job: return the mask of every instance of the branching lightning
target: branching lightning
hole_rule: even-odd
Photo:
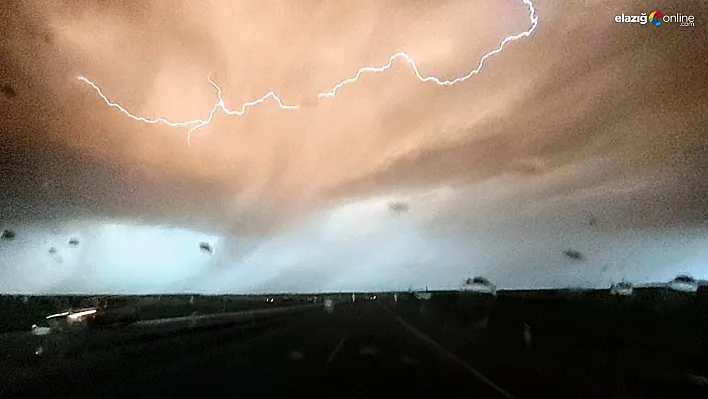
[[[538,25],[538,16],[532,0],[521,0],[529,9],[530,26],[527,30],[515,35],[509,36],[503,39],[497,48],[483,55],[476,68],[465,75],[451,80],[444,80],[434,76],[422,76],[413,58],[404,52],[398,52],[389,57],[387,64],[377,67],[368,66],[360,68],[354,76],[338,83],[329,91],[317,94],[317,98],[334,97],[342,87],[357,82],[363,74],[384,72],[391,68],[395,59],[402,58],[410,65],[418,79],[424,83],[432,82],[441,86],[452,86],[467,80],[481,71],[486,60],[490,57],[503,51],[504,47],[509,43],[531,35]],[[118,109],[123,114],[136,121],[151,124],[163,124],[173,127],[190,127],[187,135],[190,145],[192,134],[197,130],[211,123],[216,113],[220,108],[225,114],[232,116],[240,116],[244,114],[247,108],[260,104],[269,99],[273,99],[281,109],[288,110],[298,109],[299,105],[287,105],[279,98],[275,92],[269,92],[256,100],[244,103],[240,109],[234,110],[227,107],[223,98],[222,90],[209,76],[208,81],[217,90],[217,102],[213,105],[205,119],[197,119],[174,122],[164,118],[150,118],[134,115],[119,104],[112,101],[105,95],[98,85],[83,76],[79,76],[77,79],[91,86],[108,106]]]
[[[206,119],[197,119],[178,122],[174,122],[170,121],[165,118],[148,118],[134,115],[121,106],[121,105],[110,100],[95,83],[80,75],[77,79],[86,83],[93,88],[108,106],[118,109],[122,113],[134,120],[150,124],[165,124],[172,127],[185,127],[190,126],[188,133],[188,141],[191,143],[192,134],[197,130],[211,123],[217,110],[220,109],[226,114],[231,116],[236,115],[240,116],[244,114],[247,108],[264,102],[269,98],[273,98],[282,109],[291,110],[297,109],[299,105],[287,105],[273,92],[268,93],[256,100],[244,103],[240,110],[233,110],[228,108],[225,104],[222,94],[222,89],[210,78],[208,78],[209,83],[217,90],[217,101],[210,110]]]

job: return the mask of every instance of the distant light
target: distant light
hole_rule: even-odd
[[[75,313],[69,314],[67,317],[71,319],[77,319],[87,315],[95,314],[98,311],[95,309],[89,309],[91,310],[87,310]]]
[[[68,316],[71,313],[67,312],[61,312],[63,313],[54,314],[47,316],[46,319],[50,319],[52,318]]]

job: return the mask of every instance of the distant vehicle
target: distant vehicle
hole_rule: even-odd
[[[478,276],[479,277],[470,278],[466,279],[465,283],[462,289],[464,291],[469,291],[484,294],[496,295],[496,286],[484,277]]]
[[[611,295],[628,296],[633,296],[633,286],[631,283],[624,281],[612,284],[610,291]]]
[[[690,276],[686,275],[680,275],[668,283],[667,287],[672,290],[681,292],[690,293],[696,293],[698,290],[698,282]]]

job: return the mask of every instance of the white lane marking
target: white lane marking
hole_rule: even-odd
[[[509,399],[515,399],[514,397],[475,369],[465,361],[456,356],[448,350],[438,343],[408,323],[384,305],[383,308],[388,312],[409,331],[418,338],[436,348],[450,358],[461,367],[463,368],[475,376],[495,390],[503,396]]]
[[[341,348],[345,342],[347,338],[346,336],[347,335],[343,336],[339,343],[335,348],[328,358],[326,363],[329,364],[334,360],[338,353]]]

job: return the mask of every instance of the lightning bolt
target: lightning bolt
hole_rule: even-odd
[[[482,70],[485,61],[490,57],[501,52],[508,43],[530,36],[536,28],[538,24],[538,17],[534,6],[531,0],[522,0],[529,8],[531,24],[529,29],[518,34],[504,38],[497,48],[485,54],[480,60],[478,66],[466,75],[450,80],[441,80],[440,78],[433,76],[424,77],[420,72],[413,58],[404,52],[400,52],[396,53],[390,57],[386,65],[379,67],[366,67],[360,68],[354,77],[345,80],[335,85],[331,91],[320,93],[318,95],[318,99],[326,97],[334,97],[339,89],[346,85],[351,84],[359,80],[363,73],[377,73],[384,72],[392,67],[394,61],[400,57],[407,61],[413,70],[417,78],[424,83],[432,82],[441,86],[452,86],[458,83],[462,83],[478,73]]]
[[[538,26],[538,16],[532,0],[521,0],[529,9],[530,28],[518,34],[506,37],[501,41],[498,47],[482,56],[476,68],[465,75],[451,80],[443,80],[435,76],[423,76],[413,58],[405,52],[398,52],[389,57],[387,64],[377,67],[368,66],[360,68],[355,75],[336,84],[330,91],[322,92],[317,95],[318,99],[334,97],[342,87],[357,82],[364,73],[379,73],[384,72],[391,68],[396,59],[402,58],[410,65],[419,81],[426,83],[432,82],[441,86],[451,86],[463,82],[480,73],[487,59],[501,52],[508,43],[530,36]],[[105,103],[110,107],[118,109],[123,114],[136,121],[151,124],[163,124],[173,127],[190,127],[187,134],[188,142],[191,146],[192,134],[199,129],[210,124],[218,110],[230,116],[242,116],[248,108],[263,103],[269,99],[273,99],[282,110],[297,110],[300,105],[287,105],[272,91],[267,93],[258,99],[244,103],[240,109],[234,110],[227,107],[223,98],[223,90],[208,76],[208,81],[215,89],[217,93],[217,102],[213,105],[205,119],[197,119],[174,122],[164,118],[150,118],[134,115],[119,104],[110,100],[103,92],[100,87],[84,76],[80,76],[76,78],[92,87]]]
[[[287,105],[272,91],[264,95],[260,98],[256,100],[244,103],[239,110],[233,110],[228,108],[225,104],[222,93],[222,89],[209,77],[207,81],[216,89],[218,101],[211,108],[206,119],[198,119],[176,122],[171,121],[165,118],[150,118],[134,115],[119,104],[111,101],[95,83],[83,76],[80,76],[76,78],[92,87],[109,107],[115,108],[130,118],[136,121],[151,124],[164,124],[173,127],[185,127],[190,126],[187,136],[191,146],[192,134],[197,130],[211,123],[217,110],[221,109],[226,114],[232,116],[236,115],[240,116],[244,114],[247,108],[257,105],[264,102],[269,98],[273,98],[282,109],[289,110],[297,109],[299,105]]]

